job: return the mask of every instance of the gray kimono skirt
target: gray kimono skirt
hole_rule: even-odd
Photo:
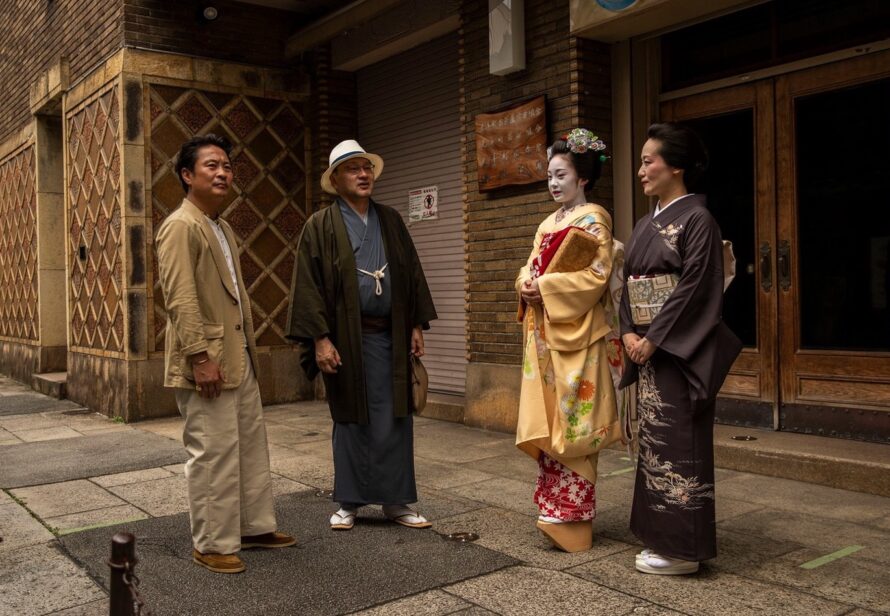
[[[417,501],[414,467],[412,414],[396,418],[393,409],[392,331],[362,331],[361,339],[369,420],[367,424],[335,422],[333,432],[333,452],[335,471],[333,500],[348,508],[369,504],[407,504]],[[361,313],[370,317],[389,317],[392,304],[390,277],[386,275],[387,259],[378,215],[373,207],[368,210],[367,223],[341,199],[333,207],[340,208],[355,257]],[[384,275],[379,281],[369,274],[382,269]]]

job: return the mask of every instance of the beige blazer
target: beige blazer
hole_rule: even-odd
[[[167,325],[165,343],[165,387],[194,388],[194,379],[188,356],[204,351],[219,364],[225,378],[224,389],[234,389],[243,381],[246,368],[243,344],[246,339],[254,372],[258,373],[252,316],[238,258],[238,244],[228,223],[219,219],[233,256],[240,294],[236,294],[225,256],[214,232],[202,211],[185,198],[181,205],[166,218],[157,232],[156,241],[160,281],[167,313]]]

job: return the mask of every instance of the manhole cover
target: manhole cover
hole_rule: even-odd
[[[324,498],[330,498],[334,495],[333,494],[332,490],[320,490],[315,493],[316,498],[317,497]]]
[[[458,532],[454,533],[451,533],[444,536],[447,540],[463,543],[477,541],[479,538],[478,534],[470,532]]]
[[[746,435],[737,435],[732,437],[733,440],[742,441],[756,441],[757,439],[758,438],[752,436]]]

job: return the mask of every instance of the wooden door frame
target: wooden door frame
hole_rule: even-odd
[[[775,124],[773,83],[770,79],[669,100],[662,103],[660,116],[664,119],[680,121],[729,113],[746,109],[753,109],[755,168],[755,236],[757,244],[754,254],[759,256],[761,246],[766,246],[769,252],[768,263],[758,257],[755,261],[756,275],[757,345],[755,349],[745,348],[735,363],[721,392],[721,407],[734,407],[729,414],[739,421],[756,423],[765,403],[771,409],[769,421],[774,429],[778,428],[779,412],[777,326],[777,317],[775,253],[776,239]],[[772,283],[768,289],[764,285],[764,273]]]
[[[890,77],[890,51],[885,51],[775,77],[776,100],[777,196],[777,225],[779,241],[788,241],[793,259],[790,270],[792,287],[787,291],[779,290],[778,307],[780,320],[779,335],[779,358],[783,368],[780,378],[783,423],[807,423],[802,413],[823,418],[812,423],[844,426],[844,421],[855,424],[857,415],[865,417],[863,430],[876,430],[890,435],[890,414],[885,400],[890,399],[890,352],[870,352],[800,349],[800,325],[797,317],[800,313],[798,253],[799,246],[796,175],[794,107],[795,99],[804,96],[832,91]],[[834,398],[814,389],[808,394],[804,388],[804,379],[815,383],[818,379],[833,383],[832,388],[837,392]],[[838,358],[843,358],[845,369],[838,367]],[[809,430],[808,426],[803,425],[794,429]],[[863,412],[872,409],[880,414]],[[862,400],[862,394],[872,397]]]

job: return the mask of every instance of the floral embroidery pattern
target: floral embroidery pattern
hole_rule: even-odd
[[[568,375],[567,380],[569,391],[561,397],[559,405],[561,410],[566,416],[569,425],[565,433],[566,440],[572,442],[591,435],[591,427],[587,424],[582,425],[582,419],[593,411],[593,399],[596,392],[596,386],[593,382],[583,379],[580,371],[574,371]]]
[[[714,500],[714,485],[701,483],[697,477],[686,477],[675,471],[670,461],[661,461],[652,446],[666,444],[653,433],[652,427],[669,427],[672,422],[662,414],[662,410],[671,406],[663,401],[655,383],[654,372],[650,361],[640,368],[638,391],[638,404],[640,444],[640,469],[644,476],[647,490],[660,496],[664,504],[654,504],[651,508],[656,511],[662,512],[667,510],[668,506],[672,506],[687,510],[695,510],[701,508],[706,500]]]
[[[542,515],[566,521],[588,521],[595,518],[595,486],[575,472],[542,453],[538,461],[539,470],[534,497],[534,501]]]
[[[680,233],[683,231],[684,226],[680,224],[676,225],[671,223],[664,227],[654,220],[652,222],[659,231],[660,235],[669,249],[678,254],[678,246]]]

